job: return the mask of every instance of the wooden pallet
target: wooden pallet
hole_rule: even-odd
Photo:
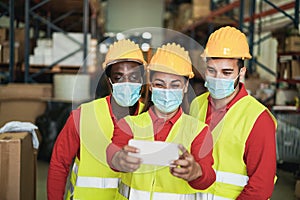
[[[52,69],[48,69],[44,72],[47,73],[76,73],[80,70],[80,66],[68,66],[56,65],[51,68]],[[29,72],[32,73],[36,73],[43,69],[44,68],[49,67],[45,65],[30,65],[29,68]],[[22,67],[22,71],[25,71],[25,66],[23,63]]]

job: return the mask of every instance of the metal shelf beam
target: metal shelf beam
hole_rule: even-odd
[[[264,17],[275,14],[276,12],[277,14],[280,9],[281,12],[292,8],[295,8],[295,2],[290,2],[292,3],[285,4],[281,6],[277,7],[279,9],[275,9],[275,8],[259,13],[256,14],[251,17],[248,17],[243,20],[245,22],[250,22],[248,21],[253,20]],[[292,16],[288,15],[290,19],[290,17]]]
[[[33,82],[33,78],[38,76],[42,74],[48,70],[52,68],[60,62],[69,57],[73,55],[83,49],[83,73],[86,73],[87,63],[86,65],[87,49],[87,36],[89,29],[89,0],[83,0],[83,27],[84,39],[82,44],[76,40],[71,37],[67,35],[67,32],[54,24],[51,20],[51,16],[49,11],[47,15],[47,19],[35,13],[34,11],[49,2],[51,0],[45,0],[34,6],[30,8],[30,0],[25,0],[25,50],[24,67],[25,69],[24,80],[26,83]],[[38,72],[31,75],[29,73],[29,50],[30,48],[29,39],[30,41],[29,34],[30,16],[34,17],[34,18],[42,23],[47,25],[47,33],[49,36],[51,29],[64,33],[68,39],[80,45],[80,48],[69,54],[57,61],[46,67]],[[54,22],[57,22],[72,14],[75,11],[71,11],[56,19]]]
[[[13,82],[14,80],[14,73],[15,57],[14,58],[15,52],[15,40],[14,31],[11,30],[14,30],[14,20],[15,16],[14,9],[14,0],[10,0],[9,5],[9,10],[10,18],[10,23],[9,40],[10,56],[9,69],[9,82]]]

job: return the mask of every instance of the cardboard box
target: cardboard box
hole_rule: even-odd
[[[210,7],[211,1],[212,0],[194,0],[192,1],[193,5],[197,6]]]
[[[181,3],[178,9],[178,14],[175,19],[175,28],[176,30],[180,30],[189,23],[191,23],[188,21],[192,19],[192,5],[189,3]]]
[[[0,195],[1,199],[8,200],[27,200],[36,198],[35,191],[35,179],[34,162],[35,164],[31,135],[25,131],[20,133],[6,133],[0,134]]]
[[[2,126],[8,122],[13,121],[22,121],[35,123],[37,117],[41,115],[45,112],[47,104],[45,101],[36,99],[26,99],[18,98],[20,99],[13,98],[12,99],[8,99],[0,100],[0,126]]]
[[[194,4],[193,9],[193,18],[196,19],[208,16],[209,15],[211,11],[210,12],[210,7],[199,6],[195,6]]]
[[[16,28],[15,30],[14,28],[15,36],[15,41],[22,43],[25,41],[25,29],[23,28]]]
[[[0,127],[6,123],[10,121],[23,121],[35,123],[36,118],[44,113],[46,109],[47,104],[47,100],[52,97],[52,84],[9,84],[5,86],[0,86]]]
[[[300,80],[300,61],[298,60],[292,60],[291,63],[292,78],[295,79],[296,79]]]
[[[13,98],[17,99],[19,98],[26,99],[50,99],[53,95],[52,89],[52,84],[30,84],[14,83],[10,83],[12,84],[2,85],[0,87],[0,99],[9,99]]]
[[[7,33],[7,29],[5,28],[0,28],[0,44],[8,39]]]
[[[300,52],[300,36],[289,36],[291,37],[287,37],[285,41],[285,51],[288,52]]]
[[[295,187],[295,196],[300,199],[300,180],[297,180]]]
[[[10,49],[9,42],[7,41],[3,43],[2,44],[2,63],[9,63],[10,61]],[[20,48],[20,44],[19,42],[15,42],[14,47],[15,45],[14,56],[14,61],[15,63],[20,62],[22,61],[21,56]]]
[[[246,89],[250,92],[251,95],[255,96],[257,91],[258,90],[262,88],[266,85],[268,85],[271,83],[267,80],[254,77],[250,77],[250,78],[245,79],[245,85]]]

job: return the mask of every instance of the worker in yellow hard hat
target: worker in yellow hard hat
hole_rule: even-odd
[[[150,83],[151,101],[154,106],[151,106],[148,111],[136,116],[128,116],[118,122],[118,126],[115,126],[112,142],[107,149],[107,160],[112,169],[123,172],[116,199],[154,200],[163,199],[199,199],[202,195],[195,189],[204,189],[211,185],[215,180],[215,173],[212,167],[213,162],[212,155],[212,138],[210,133],[206,124],[190,116],[183,113],[181,106],[183,97],[188,91],[189,78],[193,77],[191,61],[187,51],[178,45],[174,43],[164,45],[158,49],[152,58],[148,67],[150,71]],[[152,157],[153,161],[152,165],[144,164],[141,158],[138,158],[130,153],[136,153],[141,150],[132,145],[128,145],[129,139],[135,139],[135,141],[151,141],[151,145],[157,141],[171,143],[176,143],[175,147],[182,152],[179,158],[172,161],[170,166],[161,166],[155,162],[158,158],[149,153],[148,157]],[[152,151],[156,152],[156,149],[152,147]],[[168,150],[163,148],[162,153]]]
[[[48,173],[47,187],[48,199],[51,200],[63,199],[65,190],[66,183],[70,167],[75,157],[70,179],[70,188],[67,195],[67,199],[114,199],[117,190],[119,174],[109,168],[106,163],[105,150],[111,139],[114,127],[118,120],[128,115],[136,115],[141,112],[143,105],[139,100],[143,74],[146,64],[142,52],[137,44],[129,40],[124,39],[116,42],[110,46],[103,65],[108,81],[112,86],[112,94],[108,96],[83,104],[77,109],[72,112],[56,141],[53,151]]]
[[[207,123],[212,131],[214,142],[213,156],[215,161],[213,167],[216,172],[216,182],[205,191],[207,194],[207,199],[267,199],[271,197],[274,185],[274,180],[276,169],[276,144],[275,140],[276,124],[276,120],[267,108],[247,93],[244,84],[240,82],[246,71],[244,64],[244,59],[251,59],[249,48],[245,34],[233,27],[226,26],[219,29],[212,33],[209,38],[202,56],[206,59],[205,84],[208,92],[197,97],[192,101],[189,114]]]

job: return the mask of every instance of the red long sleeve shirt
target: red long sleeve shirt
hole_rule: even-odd
[[[212,136],[207,127],[205,127],[197,136],[192,143],[191,148],[191,153],[194,157],[196,162],[201,166],[203,175],[200,177],[188,183],[194,188],[199,189],[205,189],[211,185],[215,180],[215,173],[212,167],[213,163],[212,152],[212,147],[213,143],[212,140]],[[127,145],[129,140],[133,138],[133,134],[130,128],[124,119],[123,119],[118,122],[117,126],[115,123],[114,136],[113,134],[112,143],[108,146],[107,151],[107,159],[110,166],[112,166],[111,160],[114,154],[124,146]],[[181,107],[176,114],[170,119],[166,121],[156,116],[152,109],[149,109],[149,114],[153,122],[154,138],[157,141],[165,141],[172,127],[180,117],[182,113]]]
[[[76,155],[80,157],[79,153],[80,151],[80,143],[79,130],[80,114],[81,110],[79,108],[73,111],[72,111],[64,127],[58,136],[56,140],[55,144],[53,148],[52,155],[48,171],[47,186],[47,192],[48,200],[54,200],[63,199],[64,196],[66,183],[70,168]],[[111,117],[113,122],[116,123],[117,119],[114,115],[112,111],[110,102],[111,98],[111,95],[106,97],[106,100],[108,104],[110,115],[106,117]],[[138,107],[135,114],[139,113],[138,112]]]
[[[240,194],[237,199],[244,200],[251,200],[255,199],[260,200],[264,200],[270,198],[272,194],[274,187],[274,177],[276,173],[276,145],[275,136],[276,128],[273,120],[268,111],[263,111],[257,119],[247,139],[244,153],[243,160],[247,168],[247,172],[249,179],[248,183]],[[241,89],[232,101],[224,108],[216,110],[210,96],[208,97],[208,101],[209,101],[206,119],[206,122],[209,126],[211,130],[217,125],[227,112],[235,103],[248,94],[242,82],[240,85]],[[247,113],[240,113],[243,115],[247,115]]]

